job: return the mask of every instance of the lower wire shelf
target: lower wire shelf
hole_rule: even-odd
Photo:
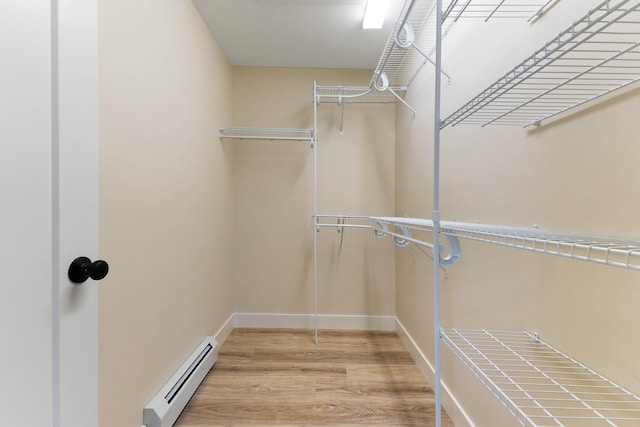
[[[608,426],[623,427],[640,426],[640,398],[542,341],[535,335],[524,332],[499,332],[482,330],[441,329],[441,336],[444,342],[517,419],[524,427],[593,427]]]

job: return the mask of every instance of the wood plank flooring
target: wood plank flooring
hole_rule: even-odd
[[[396,334],[392,332],[348,331],[320,331],[318,346],[313,343],[313,331],[301,330],[239,328],[234,330],[220,348],[218,360],[176,423],[174,427],[198,427],[262,425],[295,426],[435,426],[434,396],[426,381]],[[443,413],[443,427],[454,427],[447,415]]]

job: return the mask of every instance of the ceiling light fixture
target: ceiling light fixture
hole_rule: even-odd
[[[378,29],[382,28],[387,12],[390,0],[368,0],[366,5],[365,12],[363,20],[363,29]]]

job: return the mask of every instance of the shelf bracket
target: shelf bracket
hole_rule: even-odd
[[[380,92],[388,91],[393,94],[396,99],[397,99],[409,109],[413,113],[413,117],[416,118],[416,110],[413,108],[399,95],[389,86],[389,80],[385,72],[382,72],[375,81],[374,86],[375,89]]]
[[[448,254],[444,257],[440,255],[440,264],[447,266],[452,265],[459,261],[461,254],[461,247],[457,236],[449,235],[447,233],[446,237],[447,243],[448,241],[449,250]],[[445,249],[443,245],[440,245],[440,254],[441,254],[444,253]]]
[[[344,218],[339,218],[338,220],[338,224],[337,233],[340,234],[340,239],[339,250],[342,251],[344,246],[343,247],[344,233]]]
[[[427,61],[435,67],[436,67],[435,61],[430,58],[430,56],[417,46],[415,44],[415,33],[412,26],[410,22],[407,21],[402,28],[396,35],[394,42],[401,49],[405,49],[412,48],[416,51]],[[445,70],[441,68],[441,72],[448,80],[448,84],[451,84],[451,77]]]
[[[406,239],[404,239],[398,236],[394,236],[393,239],[395,245],[399,247],[405,247],[409,245],[410,241]],[[402,232],[402,234],[406,237],[411,238],[411,234],[409,228],[405,226],[401,226],[400,228]]]
[[[342,98],[339,98],[338,104],[339,104],[341,109],[340,120],[339,134],[342,135],[344,135],[343,125],[344,121],[344,102],[342,102]]]

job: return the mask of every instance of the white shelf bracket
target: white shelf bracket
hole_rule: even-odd
[[[413,117],[415,118],[416,116],[416,110],[413,108],[401,97],[392,89],[389,87],[387,87],[386,90],[388,90],[390,92],[404,105],[413,113]]]
[[[459,241],[457,237],[452,235],[445,235],[449,246],[449,250],[446,256],[440,255],[440,264],[447,266],[452,265],[459,261],[461,254],[461,247]],[[445,249],[443,245],[440,245],[440,254],[444,253]]]
[[[415,44],[415,34],[412,26],[410,22],[406,22],[400,31],[397,33],[394,41],[397,47],[401,49],[407,49],[412,48],[420,54],[425,60],[435,67],[436,67],[435,61],[430,58],[430,56],[417,46]],[[448,79],[448,84],[451,84],[451,77],[445,70],[441,69],[441,73]]]

